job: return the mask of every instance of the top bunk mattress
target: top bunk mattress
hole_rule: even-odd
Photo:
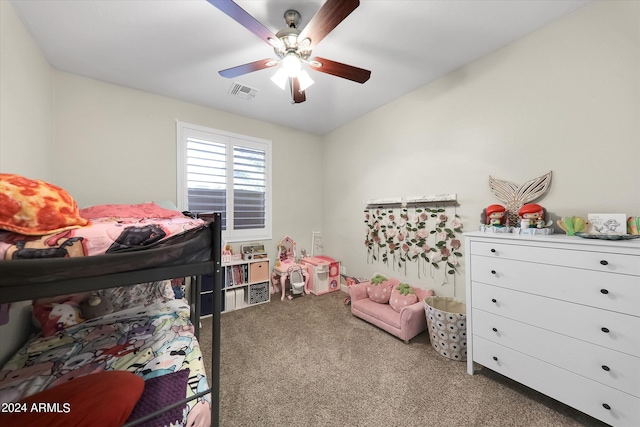
[[[95,218],[86,226],[39,236],[31,236],[0,230],[0,291],[5,287],[83,278],[148,269],[160,266],[182,265],[213,260],[211,252],[213,235],[206,221],[180,215],[168,218],[140,218],[112,216]]]

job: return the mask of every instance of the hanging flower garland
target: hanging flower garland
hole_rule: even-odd
[[[428,269],[433,278],[433,269],[445,268],[445,272],[443,284],[448,283],[448,275],[454,275],[457,271],[459,260],[462,256],[460,250],[461,242],[455,233],[461,233],[463,225],[454,210],[452,218],[446,213],[446,209],[442,207],[428,208],[412,208],[402,207],[398,213],[391,209],[386,209],[379,207],[374,210],[365,209],[365,218],[366,232],[365,245],[368,251],[368,260],[380,261],[392,267],[406,270],[407,262],[418,262],[418,276],[422,272],[426,274]]]
[[[365,223],[367,226],[367,235],[365,243],[368,249],[369,256],[375,261],[381,259],[384,263],[388,263],[389,249],[393,255],[397,246],[393,242],[396,228],[395,217],[392,210],[383,210],[379,208],[372,212],[367,209],[365,211]]]

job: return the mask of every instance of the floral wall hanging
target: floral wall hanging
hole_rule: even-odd
[[[455,211],[455,206],[443,206],[427,207],[418,204],[412,207],[400,205],[399,207],[381,206],[365,209],[366,238],[364,242],[368,253],[368,262],[379,261],[394,269],[398,268],[407,272],[407,263],[416,262],[418,269],[418,276],[429,274],[436,280],[434,272],[438,270],[443,271],[442,285],[448,283],[450,277],[456,275],[462,255],[460,251],[461,241],[457,234],[462,232],[463,225]]]

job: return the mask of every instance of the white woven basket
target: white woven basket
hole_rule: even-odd
[[[435,350],[441,355],[447,358],[458,361],[466,361],[467,355],[466,320],[466,307],[465,303],[455,298],[432,296],[424,299],[427,325],[432,345]]]

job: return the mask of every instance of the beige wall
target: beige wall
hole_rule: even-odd
[[[609,1],[591,5],[472,64],[456,71],[325,136],[324,163],[332,167],[323,176],[324,197],[323,228],[326,251],[346,263],[349,274],[366,276],[378,271],[403,278],[405,273],[386,268],[382,263],[368,263],[365,245],[364,204],[367,199],[448,193],[457,193],[460,206],[456,209],[462,218],[465,230],[477,230],[482,209],[498,201],[489,190],[488,175],[519,184],[553,170],[550,192],[540,203],[556,215],[585,215],[590,212],[617,212],[640,215],[639,187],[640,183],[640,89],[639,2]],[[464,299],[464,268],[455,280],[455,286],[434,283],[429,275],[418,278],[414,263],[407,270],[407,281],[433,288],[441,295],[455,295]]]
[[[63,72],[55,71],[55,139],[56,143],[55,158],[57,182],[74,196],[80,206],[108,203],[138,203],[150,201],[176,200],[176,120],[245,135],[271,140],[273,159],[273,241],[264,243],[271,253],[275,253],[275,245],[287,233],[302,247],[310,248],[312,230],[320,229],[322,207],[319,186],[316,194],[308,191],[307,182],[321,183],[322,166],[321,139],[313,135],[172,99]]]
[[[10,3],[6,1],[0,1],[0,173],[17,173],[45,180],[54,180],[54,165],[50,158],[54,150],[53,137],[53,84],[52,69],[18,17]]]
[[[53,86],[52,69],[26,30],[10,3],[6,1],[0,1],[0,173],[16,173],[54,182],[54,165],[50,158],[54,149],[53,138]],[[30,301],[11,304],[9,323],[0,327],[0,367],[8,356],[14,352],[28,336],[30,329]]]

